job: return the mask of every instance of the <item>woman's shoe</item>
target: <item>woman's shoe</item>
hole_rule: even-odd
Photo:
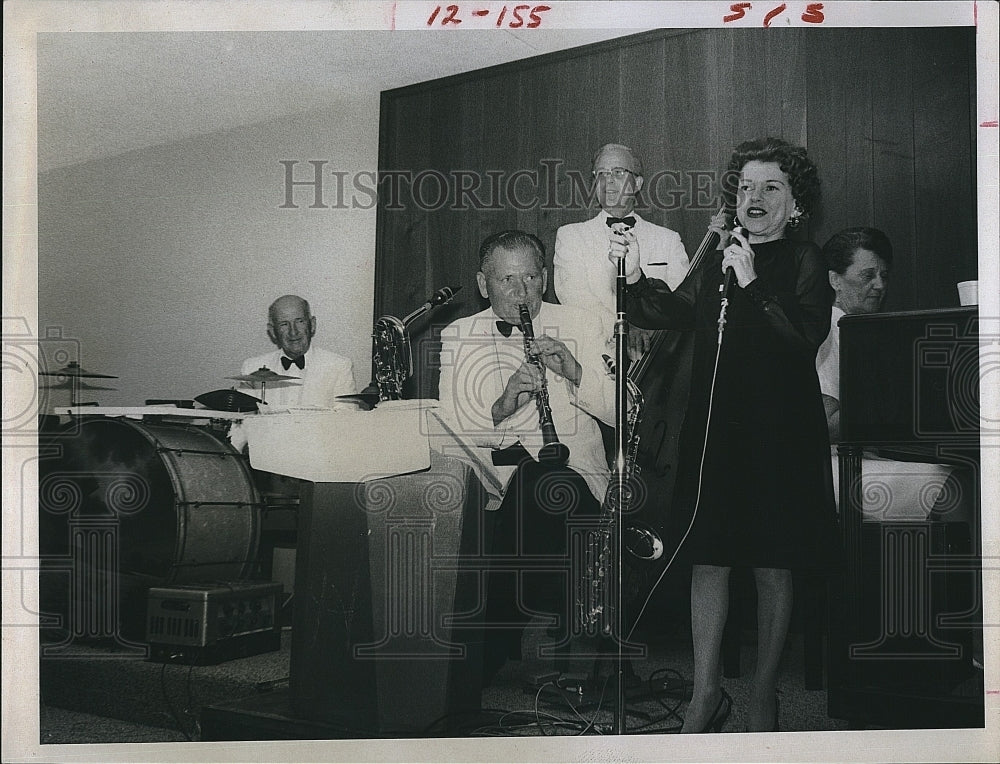
[[[721,732],[722,728],[729,717],[732,709],[732,699],[726,691],[722,688],[720,699],[709,721],[701,731],[702,733],[715,732]]]

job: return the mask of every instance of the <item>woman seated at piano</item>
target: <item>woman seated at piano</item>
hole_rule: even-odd
[[[880,310],[886,295],[893,258],[892,245],[885,232],[869,227],[851,227],[834,234],[822,248],[829,271],[829,279],[835,293],[830,332],[818,353],[816,362],[831,444],[834,476],[838,473],[837,443],[840,439],[840,355],[839,320],[845,315],[876,313]],[[925,520],[933,509],[938,514],[955,509],[962,491],[955,482],[949,484],[954,468],[942,465],[884,459],[866,450],[862,465],[862,499],[865,518],[872,521]],[[834,480],[834,488],[839,502],[839,480]]]

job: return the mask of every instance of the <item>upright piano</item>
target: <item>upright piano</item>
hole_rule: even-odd
[[[979,320],[976,307],[850,316],[841,318],[841,441],[838,448],[840,491],[839,524],[844,562],[831,596],[828,693],[830,717],[848,720],[852,727],[929,728],[981,727],[984,723],[982,656],[982,590],[980,530],[980,355]],[[874,520],[863,515],[862,461],[872,452],[894,460],[954,465],[955,483],[924,516],[920,511],[903,518]]]

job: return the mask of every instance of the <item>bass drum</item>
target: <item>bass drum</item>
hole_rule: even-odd
[[[253,573],[257,560],[262,503],[245,458],[211,431],[192,426],[105,418],[79,420],[59,434],[43,440],[40,470],[40,549],[43,554],[73,559],[74,564],[101,568],[118,578],[122,586],[150,586],[244,580]],[[102,539],[97,554],[85,549],[96,537]]]

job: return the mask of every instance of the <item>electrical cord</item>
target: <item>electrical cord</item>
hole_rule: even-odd
[[[470,717],[475,718],[490,715],[495,715],[500,718],[511,712],[507,709],[488,709],[481,709],[458,711],[441,715],[420,730],[419,737],[438,737],[451,735],[456,726],[456,721],[464,717]]]
[[[711,430],[711,425],[717,376],[722,345],[721,340],[716,347],[705,428],[705,433],[699,465],[698,478],[698,484],[694,508],[691,519],[684,533],[676,546],[672,555],[652,586],[637,615],[633,620],[633,624],[627,636],[626,641],[631,638],[654,593],[673,564],[691,531],[697,516],[701,498],[703,485],[705,460],[707,453],[707,447]]]
[[[467,733],[471,736],[496,736],[529,735],[553,736],[562,731],[567,735],[608,734],[611,730],[610,721],[601,723],[598,716],[603,712],[604,699],[610,676],[603,683],[601,693],[596,701],[586,701],[597,706],[588,718],[573,701],[577,694],[561,686],[555,681],[544,682],[535,690],[532,711],[492,711],[501,715],[496,724],[482,726]],[[684,718],[677,711],[686,699],[681,698],[670,704],[662,696],[678,692],[657,680],[661,677],[670,677],[681,688],[687,684],[678,672],[672,669],[659,669],[648,680],[649,694],[636,701],[632,701],[626,711],[627,717],[635,721],[627,726],[630,733],[640,732],[644,734],[679,733]],[[666,713],[654,714],[640,706],[644,703],[664,709]],[[567,706],[572,718],[553,711]]]
[[[184,712],[194,718],[194,730],[196,735],[196,739],[200,739],[201,731],[200,722],[198,716],[194,712],[195,704],[192,679],[193,671],[201,654],[200,651],[188,669],[186,683],[188,705]]]
[[[591,729],[596,729],[597,714],[599,713],[602,707],[611,676],[607,676],[602,684],[601,692],[592,718],[588,721],[582,716],[576,708],[573,708],[574,713],[582,720],[587,721],[587,726],[577,734],[584,735]],[[597,730],[601,735],[600,730]]]
[[[164,661],[161,665],[160,680],[161,690],[164,700],[173,719],[179,730],[184,736],[187,741],[192,742],[194,739],[188,731],[180,716],[174,706],[167,689],[165,676],[168,663],[173,660],[182,656],[179,654],[172,654],[167,661]]]

